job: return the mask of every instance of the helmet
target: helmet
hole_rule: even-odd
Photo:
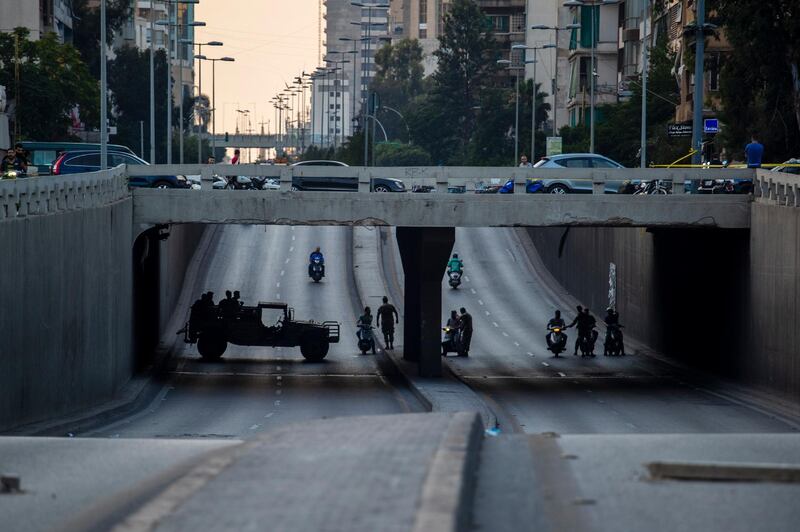
[[[609,312],[613,312],[614,308],[610,306],[606,308],[606,312],[611,313]]]
[[[457,253],[453,253],[453,258],[458,258],[458,254]]]

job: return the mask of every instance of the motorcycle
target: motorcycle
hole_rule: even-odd
[[[459,271],[448,271],[448,282],[451,288],[456,289],[461,283],[462,273]]]
[[[623,325],[618,324],[607,325],[607,333],[604,345],[604,356],[625,356],[622,331]]]
[[[651,180],[647,181],[641,181],[635,188],[633,195],[664,195],[669,194],[669,191],[662,180]]]
[[[713,179],[709,180],[702,180],[697,184],[696,193],[701,194],[711,194],[734,193],[735,188],[733,180],[727,179]]]
[[[319,283],[324,276],[324,267],[321,260],[318,258],[314,258],[311,262],[309,269],[309,275],[315,283]]]
[[[581,352],[581,357],[590,356],[595,356],[594,349],[597,337],[597,331],[593,330],[587,335],[583,335],[578,338],[578,347]]]
[[[357,332],[358,342],[358,347],[362,354],[366,354],[370,349],[373,355],[376,353],[374,336],[372,332],[373,327],[365,324],[360,324]]]
[[[563,328],[557,326],[555,327],[548,327],[548,338],[549,342],[548,349],[553,352],[555,357],[558,357],[559,353],[563,352],[566,347],[567,338],[565,333],[563,332]]]
[[[443,333],[442,344],[442,356],[444,356],[448,353],[452,352],[459,353],[460,351],[460,337],[459,330],[448,326],[442,328]]]

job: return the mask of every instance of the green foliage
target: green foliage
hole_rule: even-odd
[[[800,21],[800,3],[795,0],[709,0],[709,8],[717,12],[715,22],[723,26],[726,37],[736,50],[725,59],[721,75],[721,91],[724,110],[721,114],[723,129],[719,136],[733,158],[743,160],[743,149],[752,133],[765,145],[765,161],[776,162],[800,155]]]
[[[93,76],[99,80],[100,50],[99,46],[100,34],[100,15],[97,1],[85,0],[72,0],[72,9],[74,14],[73,41],[74,46],[78,49],[84,61],[88,65]],[[114,35],[118,32],[131,13],[133,0],[106,0],[107,41],[110,46]]]
[[[412,145],[393,143],[381,143],[375,146],[375,164],[378,166],[427,166],[431,164],[431,158],[429,153],[421,147]]]
[[[15,98],[15,37],[19,43],[19,100],[16,115],[22,138],[44,141],[68,139],[69,113],[76,105],[80,107],[82,120],[88,125],[97,125],[99,102],[99,90],[97,82],[91,75],[77,50],[72,45],[60,43],[56,35],[51,33],[45,34],[37,41],[28,40],[28,29],[18,28],[11,33],[0,33],[0,85],[6,86],[9,99]]]

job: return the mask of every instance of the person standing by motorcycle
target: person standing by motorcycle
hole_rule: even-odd
[[[548,333],[546,336],[546,340],[548,348],[552,347],[550,331],[555,328],[560,328],[564,337],[564,342],[566,342],[567,336],[563,331],[566,327],[565,326],[565,322],[561,316],[560,310],[555,310],[554,317],[550,319],[547,325]]]
[[[573,356],[577,356],[581,338],[588,337],[592,334],[596,321],[587,311],[589,310],[584,308],[580,305],[576,306],[577,314],[573,321],[566,328],[577,327],[578,333],[575,343]]]
[[[473,333],[473,317],[468,313],[464,307],[460,307],[459,327],[458,327],[460,338],[460,348],[458,354],[458,356],[468,357]]]
[[[312,274],[312,266],[317,259],[322,267],[322,273],[324,277],[325,273],[325,268],[324,257],[321,251],[319,246],[310,254],[309,261],[308,272],[310,277]]]
[[[394,334],[395,324],[399,323],[399,316],[395,307],[388,302],[388,297],[384,296],[382,299],[383,304],[378,309],[376,321],[376,325],[380,326],[384,337],[385,344],[387,349],[393,349]]]

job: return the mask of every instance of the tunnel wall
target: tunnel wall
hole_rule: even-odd
[[[65,415],[113,398],[130,379],[136,367],[133,316],[133,289],[134,247],[132,243],[132,200],[126,199],[107,206],[7,220],[0,224],[0,300],[3,306],[0,314],[0,430]],[[158,323],[164,323],[177,299],[184,273],[202,232],[202,226],[181,226],[166,240],[158,243],[156,270],[159,274],[152,312],[165,315]]]
[[[600,316],[608,303],[609,263],[615,262],[617,270],[617,305],[628,334],[660,353],[705,371],[774,392],[796,402],[800,397],[800,335],[797,325],[800,314],[800,209],[753,204],[751,230],[678,229],[647,230],[634,228],[531,228],[527,231],[545,266],[561,285]],[[572,319],[575,309],[567,309],[567,318]]]

